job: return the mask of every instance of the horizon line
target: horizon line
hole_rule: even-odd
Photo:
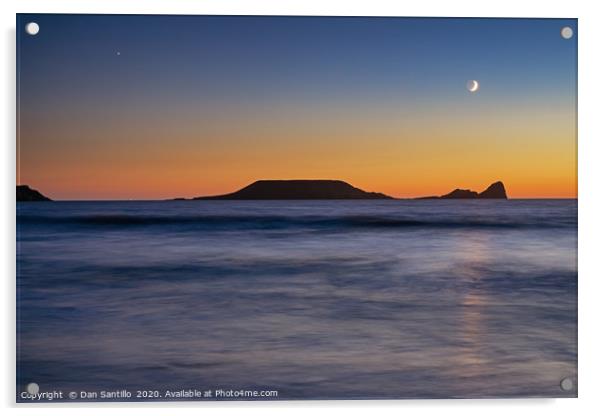
[[[430,199],[423,197],[391,197],[388,199],[378,199],[374,200],[366,199],[333,198],[313,199],[261,199],[227,200],[195,199],[196,197],[187,198],[183,197],[174,197],[176,198],[150,199],[63,199],[52,199],[49,201],[16,201],[19,202],[150,202],[195,201],[256,201],[314,201],[318,200],[329,201],[369,201],[401,200],[410,201],[450,201],[459,200],[463,201],[482,200],[489,200],[487,199],[442,199],[436,198]],[[510,197],[500,200],[578,200],[578,196],[573,197],[521,197],[515,198]]]

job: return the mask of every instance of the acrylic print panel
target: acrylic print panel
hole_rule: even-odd
[[[53,15],[20,14],[17,18],[18,136],[17,213],[17,401],[113,401],[577,397],[577,309],[576,64],[578,27],[576,19],[515,19],[196,16]]]

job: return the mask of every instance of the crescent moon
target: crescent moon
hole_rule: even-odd
[[[475,92],[479,89],[479,85],[478,81],[474,80],[471,80],[469,83],[469,85],[468,90],[471,92]]]

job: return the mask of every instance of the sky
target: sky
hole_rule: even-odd
[[[205,16],[48,15],[21,14],[17,15],[17,181],[58,200],[159,199],[230,193],[258,179],[341,179],[363,189],[400,197],[439,195],[460,187],[481,191],[491,183],[502,179],[511,198],[575,198],[577,194],[576,114],[577,54],[577,19],[489,19]],[[37,22],[41,30],[35,37],[24,32],[26,23]],[[477,80],[481,88],[473,94],[467,90],[467,80]],[[561,37],[561,28],[571,26],[575,35],[569,39]]]

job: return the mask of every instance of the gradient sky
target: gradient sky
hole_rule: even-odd
[[[458,187],[481,191],[493,181],[503,180],[511,198],[576,197],[576,95],[577,19],[476,19],[189,16],[40,15],[17,15],[18,121],[18,183],[30,185],[54,199],[157,199],[227,193],[258,179],[341,179],[365,190],[403,197],[444,194]],[[41,25],[37,36],[26,35],[23,28],[30,20]],[[482,87],[476,94],[465,89],[468,79],[477,79]],[[559,35],[562,27],[571,26],[576,35],[568,41]]]

